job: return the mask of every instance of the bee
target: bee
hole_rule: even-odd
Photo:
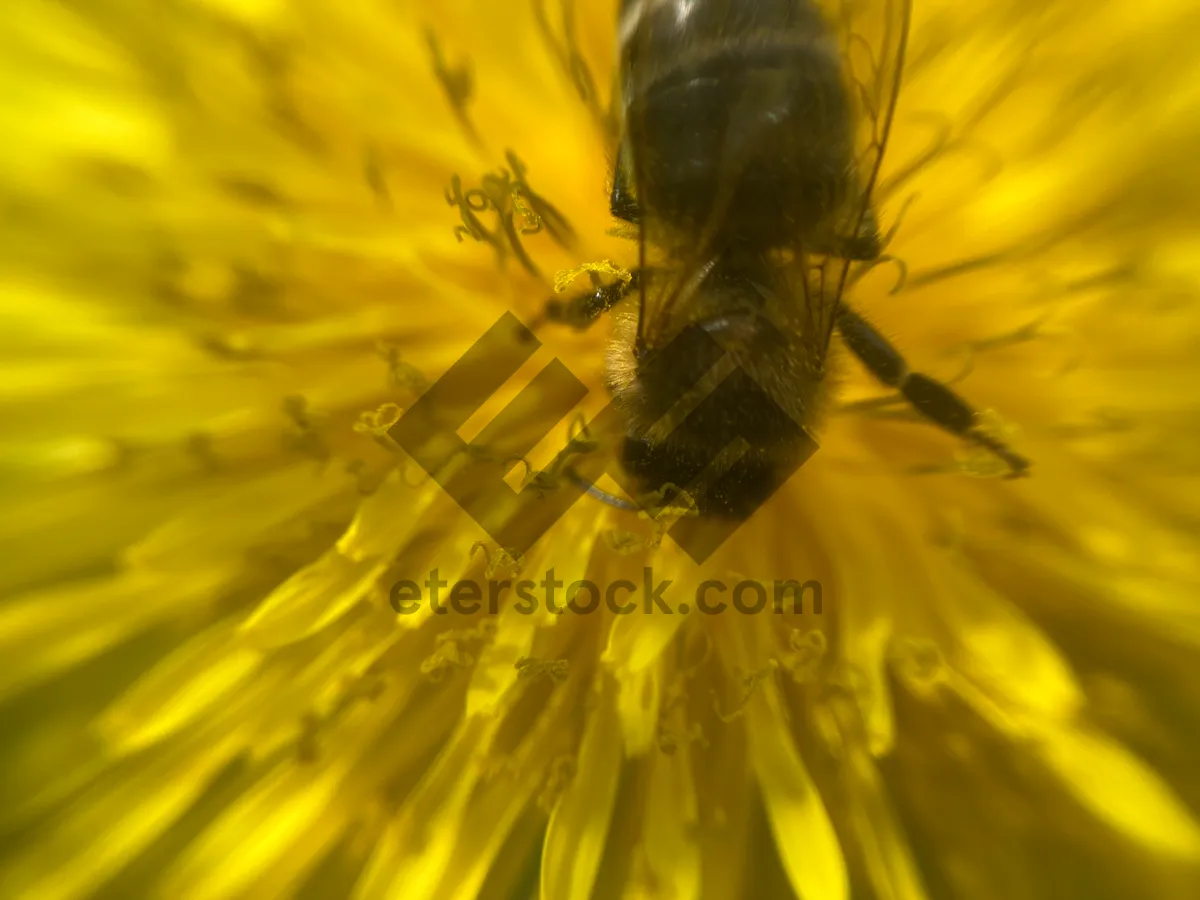
[[[636,229],[640,256],[631,278],[546,305],[544,319],[583,329],[617,306],[616,337],[608,354],[606,380],[624,424],[620,461],[643,494],[686,486],[701,515],[746,519],[816,448],[811,436],[826,397],[827,360],[833,332],[876,379],[899,393],[927,421],[999,456],[1013,477],[1027,473],[1028,462],[980,428],[976,411],[945,384],[910,369],[901,353],[843,298],[851,267],[875,265],[885,249],[872,199],[898,96],[911,0],[880,0],[872,40],[857,34],[859,45],[873,47],[868,79],[854,78],[836,23],[812,0],[621,0],[617,30],[621,136],[612,175],[611,213]],[[592,493],[618,505],[629,505],[592,488]]]

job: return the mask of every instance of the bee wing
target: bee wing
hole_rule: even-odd
[[[696,313],[687,295],[701,283],[719,250],[714,239],[730,223],[765,249],[790,247],[799,265],[800,293],[812,335],[832,334],[837,299],[844,289],[851,260],[876,260],[882,249],[872,200],[894,114],[908,31],[910,0],[705,0],[684,9],[663,0],[626,1],[622,7],[619,34],[621,52],[625,143],[618,159],[630,192],[639,202],[639,262],[657,277],[641,279],[638,348],[654,347],[656,335],[670,330],[677,315]],[[794,65],[720,66],[718,45],[758,34],[787,32],[796,38]],[[775,126],[779,112],[795,106],[796,77],[813,79],[807,114],[793,138],[784,140]],[[831,92],[821,57],[822,34],[838,46],[851,110]],[[755,177],[773,165],[772,151],[801,164],[790,172],[785,194],[776,192],[768,177]],[[844,187],[827,178],[838,157],[854,165]],[[688,90],[672,94],[679,107],[668,105],[663,85],[683,76],[692,79]],[[764,231],[762,222],[786,222],[795,215],[795,234]],[[760,207],[768,213],[757,222],[749,214]],[[672,257],[656,267],[652,252]],[[739,217],[734,224],[726,220],[731,210]],[[851,115],[847,135],[842,115]],[[700,115],[709,108],[720,115]]]
[[[822,0],[822,7],[838,35],[845,74],[856,119],[854,176],[858,187],[854,199],[835,228],[839,239],[824,260],[810,262],[799,253],[802,290],[825,338],[822,355],[827,352],[836,322],[836,314],[853,269],[858,268],[858,278],[881,258],[888,238],[880,234],[880,224],[874,200],[897,106],[902,79],[911,18],[911,0]],[[813,303],[812,296],[821,296],[823,302]]]
[[[658,338],[698,312],[689,301],[717,259],[721,234],[727,236],[731,209],[741,214],[735,229],[743,236],[756,230],[747,220],[751,205],[737,194],[747,175],[763,165],[762,140],[780,108],[787,108],[793,89],[790,73],[765,65],[746,65],[762,35],[787,30],[816,37],[821,18],[811,0],[702,0],[684,5],[667,0],[623,0],[618,32],[622,68],[624,140],[616,169],[638,201],[639,265],[653,274],[641,281],[638,347],[654,349]],[[755,237],[747,242],[773,248],[783,242]],[[778,209],[764,219],[779,220]],[[761,202],[763,180],[757,181]]]
[[[853,259],[870,261],[878,257],[882,250],[874,199],[899,97],[911,18],[911,0],[832,0],[831,20],[840,39],[845,70],[858,122],[856,141],[856,172],[861,185],[860,201],[849,211],[850,219],[845,226],[851,252],[846,255]]]
[[[701,213],[681,227],[678,208],[659,207],[654,200],[693,161],[687,157],[698,152],[705,155],[713,141],[723,137],[716,131],[704,137],[665,133],[661,127],[662,109],[646,99],[651,84],[657,87],[701,52],[704,39],[710,36],[712,23],[689,21],[686,26],[663,0],[622,0],[618,32],[624,94],[620,99],[622,140],[614,175],[631,208],[636,208],[640,270],[637,356],[657,348],[671,330],[672,312],[687,309],[687,297],[705,277],[714,257],[713,239],[720,223],[723,209],[733,200],[737,164],[731,153],[718,154],[719,164],[701,184],[716,186],[711,195],[691,198],[690,206]],[[710,0],[699,8],[702,18],[724,17],[738,0]]]

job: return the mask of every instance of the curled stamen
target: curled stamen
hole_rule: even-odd
[[[789,635],[788,650],[779,661],[783,668],[789,672],[794,680],[799,682],[812,680],[821,664],[825,660],[828,648],[828,640],[822,629],[812,629],[806,633],[798,629],[792,629]]]
[[[893,296],[899,293],[904,287],[907,281],[909,269],[907,263],[900,258],[889,255],[881,255],[875,259],[864,263],[856,269],[855,274],[848,279],[847,287],[851,287],[859,282],[868,274],[881,265],[886,264],[894,265],[898,271],[897,280],[888,293]],[[894,229],[889,234],[889,240],[894,233]]]
[[[477,641],[487,643],[494,638],[496,631],[496,625],[494,621],[484,619],[476,627],[461,629],[451,629],[435,636],[435,647],[439,647],[449,642],[473,642]]]
[[[521,555],[508,548],[497,548],[494,558],[484,541],[478,541],[470,547],[469,556],[473,557],[477,551],[481,550],[485,560],[485,577],[491,579],[502,570],[515,577],[520,571],[523,563]]]
[[[882,249],[888,247],[894,239],[900,228],[906,215],[920,195],[915,192],[904,199],[892,225],[882,238],[881,245]],[[897,288],[892,291],[893,294],[899,289]]]
[[[371,435],[377,437],[387,437],[390,430],[400,418],[402,413],[401,407],[394,403],[386,403],[374,410],[361,412],[358,420],[352,427],[356,433]]]
[[[486,192],[480,189],[470,189],[464,196],[467,206],[473,211],[479,212],[487,210],[492,204],[491,200]],[[485,179],[491,176],[485,176]]]
[[[716,690],[712,691],[714,710],[718,718],[725,724],[729,724],[743,716],[747,705],[763,681],[773,676],[779,665],[778,661],[771,659],[763,668],[742,677],[743,695],[732,710],[727,713],[722,711]]]
[[[524,220],[518,230],[521,235],[534,235],[539,233],[543,230],[544,224],[542,218],[529,206],[520,193],[515,191],[512,198],[514,209]]]
[[[898,270],[898,274],[897,281],[889,292],[892,296],[901,292],[907,283],[909,269],[907,263],[903,260],[897,257],[887,256],[887,261],[895,265]]]
[[[642,549],[654,549],[660,547],[663,538],[680,518],[699,515],[698,503],[686,492],[669,483],[650,494],[639,498],[640,503],[634,503],[599,489],[569,470],[567,476],[590,495],[615,508],[627,511],[636,511],[640,519],[650,521],[652,525],[652,534],[644,538],[631,532],[608,531],[603,534],[610,548],[623,555],[628,555]],[[670,497],[664,503],[664,497]]]
[[[622,556],[628,556],[645,549],[646,543],[642,537],[632,532],[610,529],[602,532],[602,537],[611,550]]]
[[[527,168],[511,149],[505,155],[510,168],[482,176],[481,187],[463,192],[461,176],[454,175],[445,193],[447,204],[459,208],[462,224],[454,227],[454,233],[460,242],[466,237],[489,244],[496,253],[498,263],[503,266],[509,254],[514,255],[525,269],[539,279],[541,274],[524,247],[522,237],[546,230],[557,243],[568,248],[573,244],[574,232],[566,218],[548,201],[532,189],[526,176]],[[495,213],[496,225],[491,229],[485,227],[479,216],[485,212]]]
[[[568,250],[574,246],[575,231],[566,218],[554,205],[532,189],[527,178],[527,167],[512,149],[507,149],[506,160],[511,170],[513,181],[512,194],[514,205],[525,205],[538,222],[538,232],[544,227],[558,244]]]
[[[465,236],[477,241],[489,243],[501,259],[506,251],[498,233],[486,229],[476,213],[484,211],[487,207],[478,210],[463,192],[461,177],[456,174],[451,177],[451,182],[445,193],[447,204],[459,208],[462,224],[454,228],[454,234],[460,243]]]
[[[539,499],[544,499],[547,494],[557,489],[560,484],[560,478],[558,473],[550,470],[529,470],[521,489],[532,488],[537,495]]]
[[[909,686],[922,693],[928,693],[945,681],[948,673],[947,665],[938,647],[932,641],[909,638],[901,641],[896,647],[892,655],[892,661],[899,675]]]
[[[659,750],[667,756],[672,756],[680,749],[694,743],[703,748],[708,746],[708,742],[704,734],[702,726],[697,721],[684,726],[678,726],[673,723],[664,723],[660,724],[657,743]]]
[[[420,672],[430,682],[437,683],[443,680],[448,670],[453,668],[466,669],[474,665],[475,660],[474,656],[462,650],[456,640],[448,638],[438,642],[434,652],[423,660],[420,667]]]
[[[525,475],[521,482],[523,486],[528,484],[532,479],[534,471],[529,461],[524,456],[510,456],[501,461],[501,467],[507,471],[511,467],[517,464],[523,465],[525,469]]]
[[[662,539],[670,529],[682,518],[699,516],[699,507],[696,501],[684,490],[668,483],[655,494],[665,497],[669,494],[669,498],[662,502],[662,506],[652,507],[648,513],[644,505],[638,518],[651,519],[653,526],[653,533],[650,539],[650,546],[654,548],[660,546]]]

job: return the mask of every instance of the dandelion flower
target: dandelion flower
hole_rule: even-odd
[[[840,351],[820,451],[708,561],[692,562],[655,521],[583,497],[523,554],[498,543],[388,436],[390,427],[504,314],[533,323],[558,273],[608,259],[607,278],[633,264],[630,242],[612,233],[605,188],[616,3],[179,0],[11,1],[0,36],[3,329],[3,529],[0,696],[0,870],[7,897],[80,897],[631,898],[1187,898],[1200,888],[1200,620],[1197,616],[1200,416],[1200,207],[1197,12],[1188,2],[916,2],[905,82],[880,188],[894,266],[878,266],[851,288],[854,301],[922,370],[955,384],[1035,466],[1022,482],[911,416]],[[587,330],[541,329],[541,346],[460,430],[522,449],[508,481],[534,483],[575,419],[601,409],[608,323]],[[433,610],[424,582],[544,580],[628,584],[637,614],[522,612],[509,592],[491,608]],[[540,444],[488,423],[549,365],[570,371],[588,392]],[[679,612],[706,579],[820,585],[780,611]],[[642,613],[649,570],[673,613]],[[398,615],[395,586],[410,580],[424,599]]]

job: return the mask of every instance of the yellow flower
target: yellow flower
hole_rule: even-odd
[[[655,522],[583,497],[524,555],[500,546],[387,437],[390,426],[507,311],[532,324],[559,273],[600,259],[631,266],[637,254],[608,230],[606,112],[617,3],[557,2],[185,0],[10,1],[0,37],[3,356],[3,604],[0,608],[0,882],[9,897],[232,897],[562,898],[1190,898],[1200,887],[1199,623],[1200,431],[1200,131],[1196,9],[1188,0],[916,1],[906,80],[881,185],[892,258],[852,287],[851,298],[924,371],[953,382],[1034,466],[1024,481],[998,480],[993,462],[914,420],[838,350],[835,396],[814,457],[703,566],[663,535],[680,509]],[[647,568],[675,609],[706,579],[811,582],[802,611],[705,614],[522,613],[507,593],[492,612],[393,611],[400,582],[537,580],[552,568],[560,582],[641,583]],[[588,386],[585,419],[604,406],[605,322],[582,334],[546,326],[540,350],[460,432],[475,435],[554,358]],[[530,451],[509,482],[542,478],[573,417]]]

